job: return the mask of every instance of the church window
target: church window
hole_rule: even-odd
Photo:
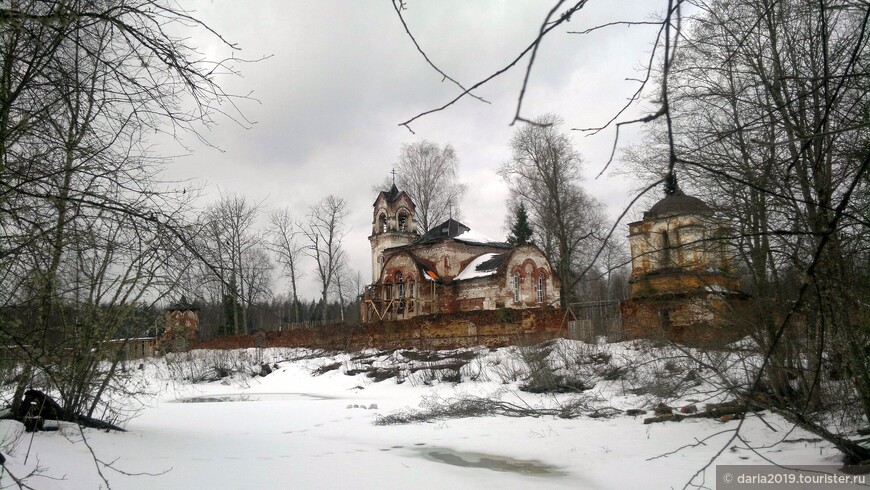
[[[513,273],[513,296],[514,302],[520,302],[520,276],[518,272]]]
[[[664,309],[659,311],[659,316],[660,322],[662,327],[666,329],[670,329],[673,325],[670,313],[670,310]]]
[[[387,222],[386,215],[382,213],[379,217],[379,229],[381,233],[383,233],[387,231]]]
[[[544,273],[539,273],[537,279],[537,286],[536,290],[537,294],[537,303],[543,303],[544,299],[545,284],[544,277]]]
[[[662,232],[662,243],[661,252],[660,267],[667,267],[671,265],[671,258],[670,254],[671,250],[671,246],[669,241],[668,232]]]
[[[395,273],[396,289],[396,297],[403,301],[405,295],[405,284],[406,283],[402,282],[403,276],[401,271]]]
[[[408,283],[408,296],[412,298],[414,297],[414,284],[415,286],[414,280],[410,280]]]
[[[398,225],[399,231],[404,232],[408,231],[407,226],[408,228],[408,215],[403,212],[398,215]]]

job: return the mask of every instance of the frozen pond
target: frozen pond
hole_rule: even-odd
[[[419,450],[426,459],[460,467],[485,469],[502,472],[511,472],[534,476],[566,476],[567,472],[560,468],[537,460],[526,460],[516,459],[504,456],[472,452],[462,452],[444,448],[419,448]]]
[[[683,487],[727,440],[729,426],[718,420],[696,419],[677,424],[644,424],[635,417],[592,418],[524,417],[487,416],[455,419],[445,418],[403,425],[377,425],[383,416],[422,410],[470,397],[494,397],[527,406],[559,402],[558,398],[518,391],[517,382],[503,384],[499,370],[511,363],[512,350],[487,351],[478,378],[452,384],[426,378],[423,371],[405,379],[376,381],[364,375],[348,375],[339,369],[324,371],[321,366],[353,362],[352,354],[331,354],[321,358],[282,362],[270,376],[191,385],[167,378],[163,359],[132,373],[156,396],[138,407],[122,433],[80,428],[61,422],[59,431],[32,433],[20,445],[7,447],[5,469],[18,476],[43,467],[45,476],[32,479],[32,488],[59,490],[106,487],[99,469],[114,490],[303,488],[312,489],[356,488],[438,490],[449,488],[497,488],[501,490],[601,488],[605,489]],[[827,443],[778,445],[767,452],[790,464],[836,464],[839,453]],[[757,447],[774,444],[790,426],[773,413],[765,420],[746,417],[743,430]],[[753,451],[739,447],[723,453],[718,464],[761,464],[766,462]],[[599,384],[603,398],[618,406],[633,407],[641,403],[635,396],[618,394],[619,382]],[[0,421],[0,437],[12,437],[22,429],[17,422]],[[113,472],[95,460],[82,441],[84,437],[100,461],[112,461]],[[700,441],[708,443],[665,457],[656,457]],[[275,356],[287,357],[287,352],[275,351]],[[797,429],[795,437],[810,437]],[[615,354],[634,355],[622,349]]]
[[[233,402],[283,401],[306,401],[325,400],[336,399],[332,397],[302,393],[233,393],[231,394],[215,394],[177,398],[174,402],[183,403],[210,403]]]

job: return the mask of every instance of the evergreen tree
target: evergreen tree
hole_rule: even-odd
[[[507,241],[513,245],[520,245],[532,243],[532,239],[533,231],[529,223],[527,213],[524,204],[521,202],[516,210],[515,215]]]

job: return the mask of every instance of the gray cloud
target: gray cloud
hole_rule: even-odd
[[[504,235],[506,188],[494,172],[509,155],[510,125],[525,65],[476,92],[492,102],[491,106],[468,98],[443,112],[427,116],[412,125],[416,135],[398,126],[401,121],[451,100],[459,91],[429,68],[408,39],[389,2],[324,1],[320,2],[200,2],[192,2],[194,14],[243,49],[233,56],[249,59],[272,55],[263,62],[239,65],[244,77],[226,79],[227,90],[241,94],[252,92],[257,101],[240,101],[240,108],[255,123],[248,129],[226,122],[209,130],[205,135],[223,151],[198,146],[194,155],[178,159],[167,174],[173,178],[193,178],[208,181],[206,200],[217,198],[217,190],[242,193],[269,209],[290,205],[301,218],[309,206],[330,192],[348,200],[352,210],[347,223],[353,228],[345,241],[354,269],[368,270],[372,187],[386,177],[402,145],[422,138],[455,146],[460,160],[461,179],[472,189],[462,205],[464,219],[473,229],[497,238]],[[543,43],[532,77],[523,115],[530,117],[549,111],[562,115],[568,127],[592,126],[606,121],[636,87],[624,78],[638,75],[634,69],[645,60],[654,31],[648,28],[616,28],[584,36],[555,33]],[[422,46],[441,68],[468,86],[505,65],[533,39],[550,5],[540,2],[409,2],[405,17]],[[593,179],[610,153],[612,131],[593,137],[573,136],[585,159],[588,191],[603,201],[613,216],[620,212],[632,184],[620,178]],[[593,2],[569,23],[567,30],[578,30],[615,19],[640,20],[649,15],[649,2],[637,0],[626,2]],[[207,57],[228,57],[232,52],[213,39],[198,35],[191,39]]]

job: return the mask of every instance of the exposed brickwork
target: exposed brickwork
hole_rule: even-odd
[[[199,321],[197,312],[194,310],[167,310],[165,317],[165,327],[161,342],[166,342],[178,339],[184,339],[184,341],[189,342],[195,339],[199,330]]]
[[[353,325],[336,325],[322,328],[266,333],[264,345],[268,347],[302,347],[347,349],[378,348],[383,349],[400,348],[445,349],[474,345],[502,346],[528,342],[537,342],[566,335],[560,327],[564,312],[551,308],[521,310],[491,310],[462,312],[418,317],[402,321],[384,321]],[[255,335],[221,336],[209,341],[196,343],[195,348],[223,349],[256,347]]]
[[[559,284],[543,254],[537,247],[527,245],[509,249],[483,246],[474,246],[451,240],[447,240],[431,247],[426,246],[412,251],[401,250],[387,254],[380,281],[368,287],[361,309],[361,317],[365,320],[376,320],[380,319],[401,320],[423,315],[478,310],[492,310],[500,308],[536,308],[544,304],[555,304],[559,298]],[[457,281],[453,278],[474,259],[485,253],[500,253],[507,257],[491,275]],[[424,276],[425,272],[418,266],[421,262],[436,273],[439,281],[433,281]],[[514,301],[513,278],[515,273],[519,279],[519,301]],[[430,259],[443,253],[440,260]],[[538,292],[539,285],[541,289],[540,302]]]
[[[644,220],[629,224],[629,237],[632,258],[631,299],[621,304],[623,338],[657,338],[695,345],[711,345],[729,342],[745,335],[748,297],[739,291],[739,282],[733,271],[732,263],[733,251],[728,243],[721,238],[729,235],[726,228],[700,200],[686,196],[678,190],[658,203],[645,215]]]
[[[707,346],[724,344],[738,339],[746,335],[749,326],[744,322],[750,305],[748,297],[732,294],[711,294],[702,295],[678,294],[627,300],[621,304],[622,322],[622,334],[624,339],[647,338],[667,340],[693,345]]]

